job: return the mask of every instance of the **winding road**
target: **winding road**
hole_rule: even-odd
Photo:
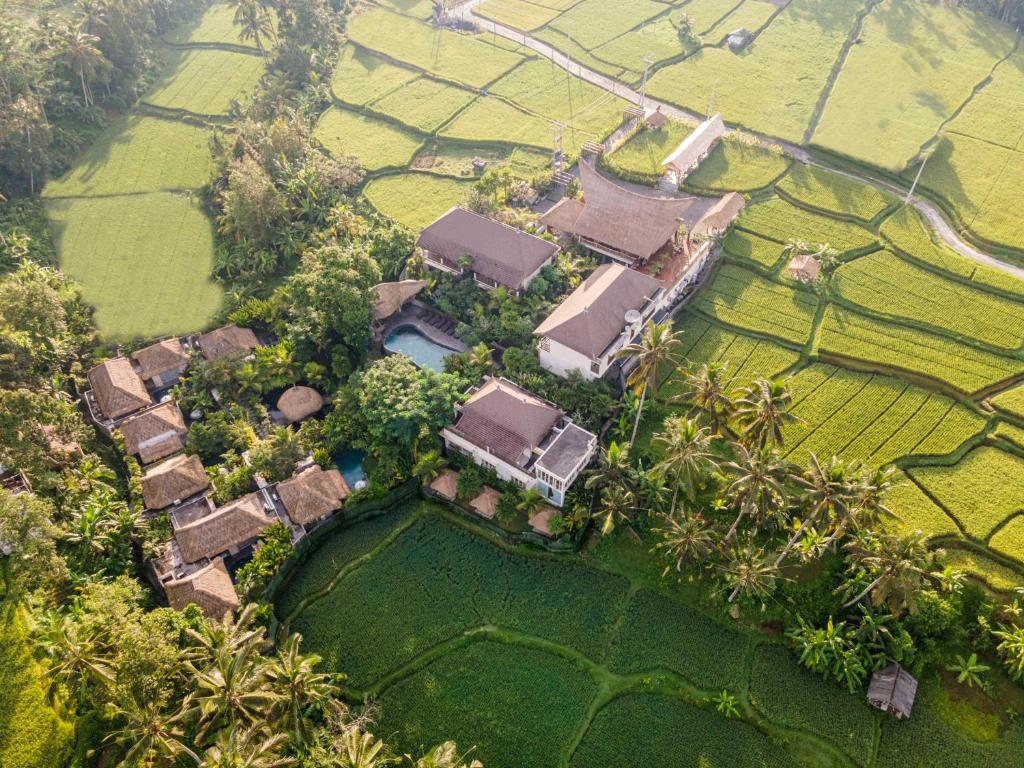
[[[642,97],[640,93],[614,79],[586,67],[552,46],[521,31],[475,15],[472,10],[484,0],[468,0],[449,12],[464,23],[517,43],[549,59],[560,68],[581,79],[637,106],[643,104],[645,108],[658,108],[669,117],[694,125],[702,120],[703,116],[656,99]],[[1024,280],[1024,268],[1006,262],[976,249],[962,239],[938,209],[924,199],[914,198],[912,203],[932,226],[944,243],[963,256],[977,263],[1003,272]],[[738,132],[754,138],[760,142],[777,148],[785,155],[809,165],[835,170],[817,161],[801,146],[745,129],[735,128]],[[843,175],[901,197],[906,196],[906,191],[891,183],[845,171],[839,171]]]

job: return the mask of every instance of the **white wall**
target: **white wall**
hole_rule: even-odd
[[[586,380],[593,380],[599,378],[607,369],[607,365],[602,365],[600,372],[596,374],[591,371],[592,360],[582,354],[552,339],[547,339],[548,351],[539,344],[538,349],[540,363],[543,368],[565,379],[573,370],[578,370]]]
[[[447,429],[441,430],[447,449],[456,448],[469,455],[477,465],[493,468],[500,479],[509,482],[519,481],[525,488],[532,488],[536,482],[533,476],[509,464],[498,457],[471,443]]]

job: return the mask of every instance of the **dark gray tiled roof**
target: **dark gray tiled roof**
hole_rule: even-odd
[[[588,453],[591,442],[596,436],[574,424],[569,424],[553,442],[542,457],[537,462],[536,466],[560,478],[565,478]]]

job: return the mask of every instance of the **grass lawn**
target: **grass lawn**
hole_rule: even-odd
[[[734,191],[749,192],[766,187],[785,172],[791,163],[777,150],[738,138],[725,137],[697,169],[685,179],[685,188],[697,192],[708,191],[714,193]]]
[[[725,48],[704,48],[684,61],[659,69],[648,84],[648,92],[655,97],[701,113],[706,112],[714,89],[714,109],[721,112],[726,120],[763,133],[793,141],[801,141],[810,124],[819,96],[825,87],[831,69],[852,29],[860,3],[846,2],[837,4],[832,0],[794,0],[746,50],[737,55]]]
[[[200,201],[175,193],[161,192],[117,197],[50,200],[46,205],[59,255],[61,268],[82,286],[84,299],[96,308],[95,318],[100,333],[110,340],[184,333],[203,329],[221,306],[221,289],[210,279],[213,263],[213,226],[200,207]]]
[[[331,83],[331,89],[335,98],[347,104],[363,106],[410,81],[418,76],[415,70],[395,65],[372,53],[356,46],[346,45],[341,49]]]
[[[470,183],[428,173],[406,173],[380,177],[372,180],[364,187],[363,194],[378,211],[413,229],[421,229],[453,206],[464,203]]]
[[[186,111],[199,115],[220,116],[227,115],[233,101],[242,101],[255,87],[264,71],[264,60],[258,56],[220,50],[193,49],[183,50],[172,49],[167,54],[167,65],[163,73],[143,99],[144,103],[159,107]]]
[[[869,185],[832,171],[816,166],[794,163],[789,172],[777,183],[777,189],[796,201],[813,208],[846,216],[852,216],[868,223],[898,201],[894,196]]]
[[[386,121],[355,113],[339,106],[332,106],[321,117],[316,128],[316,138],[334,155],[355,155],[365,169],[372,171],[384,168],[395,168],[407,166],[424,141],[420,136],[400,128]]]
[[[502,25],[526,31],[532,31],[547,24],[557,17],[562,11],[542,6],[526,0],[486,0],[474,9],[474,13],[478,15],[492,20]]]
[[[986,540],[1003,521],[1024,509],[1024,459],[992,447],[983,446],[972,451],[953,467],[919,467],[909,470],[913,478],[935,498],[958,520],[968,534],[982,541]]]
[[[884,322],[829,304],[823,319],[818,346],[820,351],[833,353],[869,362],[875,362],[887,367],[924,375],[947,383],[964,393],[971,393],[1002,381],[1024,370],[1024,362],[978,349],[938,335],[888,322]]]
[[[211,130],[176,121],[130,114],[111,124],[79,158],[73,167],[64,177],[50,181],[44,190],[43,197],[73,197],[130,194],[167,190],[196,189],[208,183],[214,168],[209,143]]]
[[[63,721],[45,702],[42,675],[29,650],[27,629],[17,607],[0,597],[0,765],[4,768],[62,768],[70,756],[75,737],[73,724]]]
[[[433,133],[448,121],[475,98],[475,94],[468,90],[424,77],[420,77],[399,87],[369,105],[370,109],[385,114],[403,124],[426,133]]]
[[[495,80],[522,60],[522,56],[487,43],[484,38],[449,30],[439,30],[424,22],[380,8],[368,8],[352,16],[346,29],[351,40],[361,46],[387,55],[445,79],[449,79],[475,87],[482,87]]]
[[[861,43],[853,46],[832,91],[812,140],[821,147],[894,171],[899,171],[971,95],[973,88],[987,78],[994,65],[1012,50],[1015,40],[1010,28],[982,14],[922,2],[886,0],[869,14],[862,29]]]

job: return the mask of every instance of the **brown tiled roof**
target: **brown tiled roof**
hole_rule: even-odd
[[[142,479],[142,493],[147,508],[154,510],[166,508],[176,501],[187,499],[209,487],[209,481],[201,461],[197,456],[178,455],[148,469]]]
[[[430,484],[430,488],[441,496],[450,500],[454,500],[457,495],[458,472],[450,469],[446,469],[436,478]]]
[[[505,379],[489,378],[464,405],[452,428],[475,445],[488,450],[514,466],[520,466],[524,457],[540,445],[562,415],[555,407]]]
[[[142,380],[135,372],[131,363],[127,358],[119,357],[104,362],[88,370],[87,377],[92,388],[98,405],[103,416],[110,419],[120,418],[151,404],[151,399]]]
[[[404,281],[383,283],[373,286],[378,298],[372,309],[372,315],[375,320],[383,320],[400,311],[403,306],[414,297],[428,284],[424,280],[405,280]]]
[[[139,456],[143,464],[148,464],[182,450],[183,438],[187,431],[182,413],[174,401],[167,401],[121,423],[118,428],[123,436],[128,454]]]
[[[290,519],[298,525],[305,525],[313,522],[340,508],[341,504],[349,494],[349,489],[341,473],[336,468],[325,471],[318,466],[314,466],[293,477],[278,484],[277,491]]]
[[[238,607],[240,602],[222,558],[216,558],[204,567],[181,579],[166,582],[164,586],[169,606],[181,610],[194,603],[210,618],[221,619],[229,612]]]
[[[324,406],[324,400],[320,393],[310,387],[300,386],[293,386],[286,390],[279,398],[277,402],[277,408],[289,423],[298,422],[319,411]]]
[[[163,340],[134,352],[131,357],[140,367],[140,377],[145,381],[166,372],[185,368],[189,361],[189,357],[178,338],[172,338]]]
[[[417,245],[455,263],[468,254],[471,258],[471,270],[486,278],[515,290],[521,289],[528,278],[554,257],[558,250],[557,245],[460,207],[454,207],[421,231]]]
[[[582,162],[578,165],[584,197],[584,203],[562,201],[541,218],[542,222],[556,229],[592,240],[639,259],[647,259],[668,243],[685,221],[684,217],[699,199],[691,197],[683,198],[654,197],[631,191],[604,177],[588,163]]]
[[[656,130],[664,126],[668,121],[667,117],[661,110],[660,105],[656,110],[647,116],[646,122],[649,127]]]
[[[197,520],[176,530],[174,535],[184,560],[190,563],[216,556],[257,538],[263,530],[272,524],[273,519],[265,513],[260,494],[252,493],[232,502]]]
[[[592,359],[599,357],[626,327],[625,315],[628,310],[642,311],[663,286],[654,278],[618,264],[606,264],[599,267],[558,306],[534,331],[535,335],[550,338]]]
[[[201,335],[198,340],[198,345],[203,356],[208,360],[214,360],[236,354],[246,354],[259,345],[253,330],[246,328],[242,328],[232,324],[222,327]]]

